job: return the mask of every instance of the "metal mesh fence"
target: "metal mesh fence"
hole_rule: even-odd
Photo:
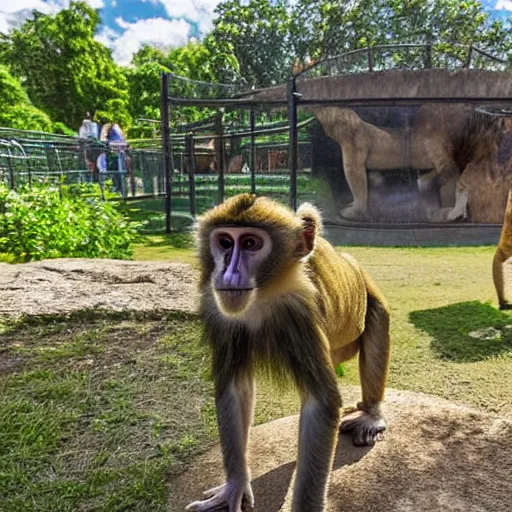
[[[160,195],[164,193],[163,183],[161,139],[136,141],[132,145],[124,146],[109,145],[93,140],[83,140],[76,138],[36,132],[25,132],[18,130],[0,129],[0,180],[13,189],[39,182],[58,182],[63,180],[67,183],[99,182],[103,187],[107,186],[121,197],[128,198],[150,195]]]

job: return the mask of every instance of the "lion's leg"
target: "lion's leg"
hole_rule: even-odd
[[[458,185],[461,172],[451,154],[451,151],[444,144],[431,141],[427,145],[427,149],[439,179],[440,187],[440,211],[447,207],[453,207],[446,215],[447,220],[454,220],[459,217],[463,217],[467,216],[466,212],[467,198],[467,192],[464,187]],[[440,217],[437,213],[436,217]]]
[[[469,195],[467,189],[459,179],[456,184],[455,199],[455,204],[454,208],[449,211],[447,215],[447,221],[453,221],[459,218],[464,219],[468,218],[468,212],[467,208]]]
[[[343,209],[341,213],[343,217],[350,219],[364,218],[368,217],[368,185],[366,167],[367,151],[356,146],[349,146],[345,145],[342,149],[344,172],[353,197],[353,204]]]

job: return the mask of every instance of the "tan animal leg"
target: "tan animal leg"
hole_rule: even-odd
[[[466,219],[468,216],[467,206],[468,202],[468,192],[465,186],[462,184],[460,179],[456,182],[455,200],[455,204],[454,208],[449,211],[447,217],[447,221],[453,221],[459,218]]]
[[[508,302],[505,297],[505,293],[504,289],[505,287],[503,271],[503,265],[507,260],[509,256],[504,252],[502,248],[498,246],[493,259],[493,263],[492,270],[494,283],[498,299],[500,309],[512,309],[512,304]]]
[[[366,218],[368,215],[368,185],[366,167],[367,152],[356,146],[351,146],[345,145],[342,149],[344,172],[353,197],[353,204],[343,209],[341,213],[344,218],[351,219]]]
[[[459,184],[460,170],[457,165],[451,154],[450,148],[445,147],[444,144],[435,143],[431,143],[426,146],[440,180],[440,192],[441,208],[454,206],[447,216],[447,220],[454,220],[457,218],[467,216],[466,206],[467,204],[467,194],[463,188],[459,188]]]
[[[343,417],[340,428],[341,432],[352,432],[355,445],[373,445],[379,438],[380,433],[384,431],[386,427],[385,422],[381,415],[380,408],[380,403],[383,399],[389,362],[390,348],[389,323],[389,314],[380,301],[373,296],[369,296],[366,328],[361,337],[359,360],[359,367],[363,401],[357,404],[357,408]]]

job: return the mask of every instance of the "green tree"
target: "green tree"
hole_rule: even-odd
[[[131,138],[150,137],[155,136],[155,130],[159,126],[139,120],[142,118],[160,120],[160,77],[162,72],[169,72],[168,68],[156,61],[147,61],[141,60],[135,67],[125,69],[129,90],[129,111],[134,121],[129,134]]]
[[[8,64],[15,75],[21,78],[34,105],[46,111],[54,119],[76,129],[86,111],[101,110],[104,116],[117,119],[126,126],[130,121],[127,105],[128,101],[128,89],[126,79],[122,71],[113,61],[110,50],[94,39],[95,32],[101,21],[98,13],[83,2],[72,2],[68,9],[61,10],[57,15],[44,15],[34,11],[34,18],[25,22],[21,27],[10,32],[4,39],[1,49],[1,59]]]
[[[215,11],[217,16],[214,20],[214,28],[210,35],[213,43],[220,49],[234,54],[239,63],[240,73],[249,84],[258,87],[264,87],[279,83],[289,76],[293,59],[290,46],[290,16],[287,0],[251,0],[247,3],[242,0],[226,0],[218,5]]]
[[[0,65],[0,126],[18,129],[25,129],[51,132],[53,128],[51,120],[48,115],[35,107],[31,103],[19,80],[12,76],[6,66]]]
[[[130,137],[152,136],[155,127],[146,123],[136,121],[141,118],[160,119],[160,78],[162,72],[168,72],[197,81],[212,83],[225,82],[234,82],[239,80],[237,60],[232,53],[219,51],[212,39],[207,37],[203,43],[191,42],[184,46],[172,49],[167,54],[158,49],[147,46],[142,47],[134,56],[132,60],[133,67],[126,70],[126,75],[129,87],[129,109],[135,123],[130,132]],[[173,112],[172,121],[176,123],[190,122],[199,119],[207,114],[209,110],[190,107],[183,107]],[[182,81],[171,81],[171,94],[192,97],[198,93],[198,84]],[[207,90],[203,88],[202,93],[207,94]]]
[[[363,0],[340,7],[339,2],[327,0],[299,0],[293,10],[291,37],[297,55],[303,59],[331,56],[355,49],[384,44],[416,42],[423,43],[431,42],[460,61],[466,57],[465,49],[459,49],[458,45],[474,45],[481,48],[506,53],[510,52],[512,45],[512,33],[501,21],[493,21],[480,2],[475,0]],[[407,58],[405,50],[402,58]],[[415,58],[411,52],[409,58]]]

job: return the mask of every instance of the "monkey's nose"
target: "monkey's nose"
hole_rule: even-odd
[[[227,286],[231,287],[235,287],[239,286],[240,282],[240,277],[241,277],[239,272],[236,268],[234,269],[229,269],[225,272],[224,277],[224,281]]]

